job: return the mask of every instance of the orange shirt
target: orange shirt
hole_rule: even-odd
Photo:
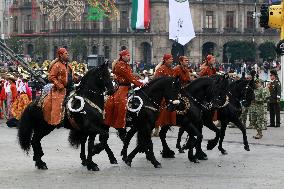
[[[114,68],[113,73],[114,73],[116,77],[116,81],[120,84],[129,84],[133,83],[136,86],[141,86],[142,84],[137,78],[133,76],[132,70],[129,64],[121,60],[117,62]]]
[[[156,71],[154,76],[155,78],[160,77],[164,77],[162,76],[167,77],[173,77],[175,76],[175,72],[174,69],[165,65],[163,65],[159,67]]]
[[[183,85],[187,84],[190,80],[190,73],[192,72],[191,69],[188,68],[180,65],[176,66],[174,69],[175,75],[179,77],[180,80],[182,85]]]
[[[201,72],[200,70],[199,75],[200,77],[205,76],[211,76],[216,74],[216,69],[211,66],[204,64],[202,65],[201,66]]]

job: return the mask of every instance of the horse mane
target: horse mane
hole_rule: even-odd
[[[155,78],[148,82],[150,83],[146,84],[148,85],[146,86],[157,87],[158,84],[159,86],[159,82],[162,80],[169,80],[174,78],[172,77],[157,77],[159,78]]]
[[[99,67],[95,67],[89,70],[88,71],[82,78],[80,82],[80,84],[78,88],[80,89],[82,86],[86,85],[86,83],[88,79],[92,74],[93,76],[93,73],[97,73],[99,71],[100,65]]]

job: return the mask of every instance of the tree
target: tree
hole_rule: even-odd
[[[42,61],[46,59],[47,57],[47,52],[48,46],[44,40],[43,37],[38,37],[35,42],[35,46],[34,53],[37,57],[37,58],[41,58],[42,60]]]
[[[276,57],[275,44],[272,42],[267,42],[269,41],[265,42],[259,45],[258,50],[259,48],[260,54],[260,58],[263,58],[265,60],[274,60]]]
[[[12,37],[6,40],[6,42],[7,46],[17,54],[22,54],[23,52],[23,40],[22,42],[21,38],[17,37]]]
[[[79,59],[79,55],[80,57],[80,59],[86,59],[87,55],[87,47],[86,43],[83,39],[82,37],[78,36],[72,40],[71,44],[70,49],[73,55],[73,60],[81,61]]]
[[[234,62],[235,60],[254,61],[256,56],[256,44],[248,41],[230,41],[224,45],[224,50],[225,54],[229,54],[230,56],[230,62]],[[227,58],[225,55],[225,60],[227,60]]]

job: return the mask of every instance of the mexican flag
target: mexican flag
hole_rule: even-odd
[[[138,29],[149,29],[150,25],[150,0],[132,0],[132,11],[131,26],[133,30]]]

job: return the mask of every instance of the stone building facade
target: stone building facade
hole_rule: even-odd
[[[19,36],[25,40],[24,53],[32,55],[36,38],[42,36],[48,45],[47,54],[47,58],[51,59],[54,58],[56,48],[63,46],[69,48],[72,40],[77,36],[81,36],[87,43],[87,54],[97,54],[102,55],[112,60],[118,57],[118,51],[122,46],[126,46],[131,52],[132,58],[132,62],[143,62],[145,65],[156,64],[160,61],[164,53],[171,53],[182,52],[190,57],[191,62],[197,63],[202,61],[202,57],[209,53],[215,53],[219,62],[223,62],[225,57],[224,46],[228,41],[237,40],[246,40],[253,41],[260,44],[266,41],[273,41],[277,42],[279,38],[277,31],[271,30],[265,31],[259,27],[258,21],[253,19],[252,15],[254,10],[254,0],[189,0],[196,36],[191,42],[184,46],[182,46],[169,39],[169,23],[168,0],[150,0],[151,12],[151,28],[146,31],[133,31],[130,29],[131,7],[131,0],[117,0],[117,7],[120,11],[120,16],[114,20],[104,19],[96,22],[87,20],[87,15],[86,11],[83,13],[81,22],[74,22],[67,13],[62,17],[60,21],[48,21],[47,15],[41,14],[39,7],[34,4],[32,0],[15,0],[12,8],[9,14],[3,17],[12,17],[6,24],[5,36]],[[257,0],[257,11],[259,12],[261,1]]]

